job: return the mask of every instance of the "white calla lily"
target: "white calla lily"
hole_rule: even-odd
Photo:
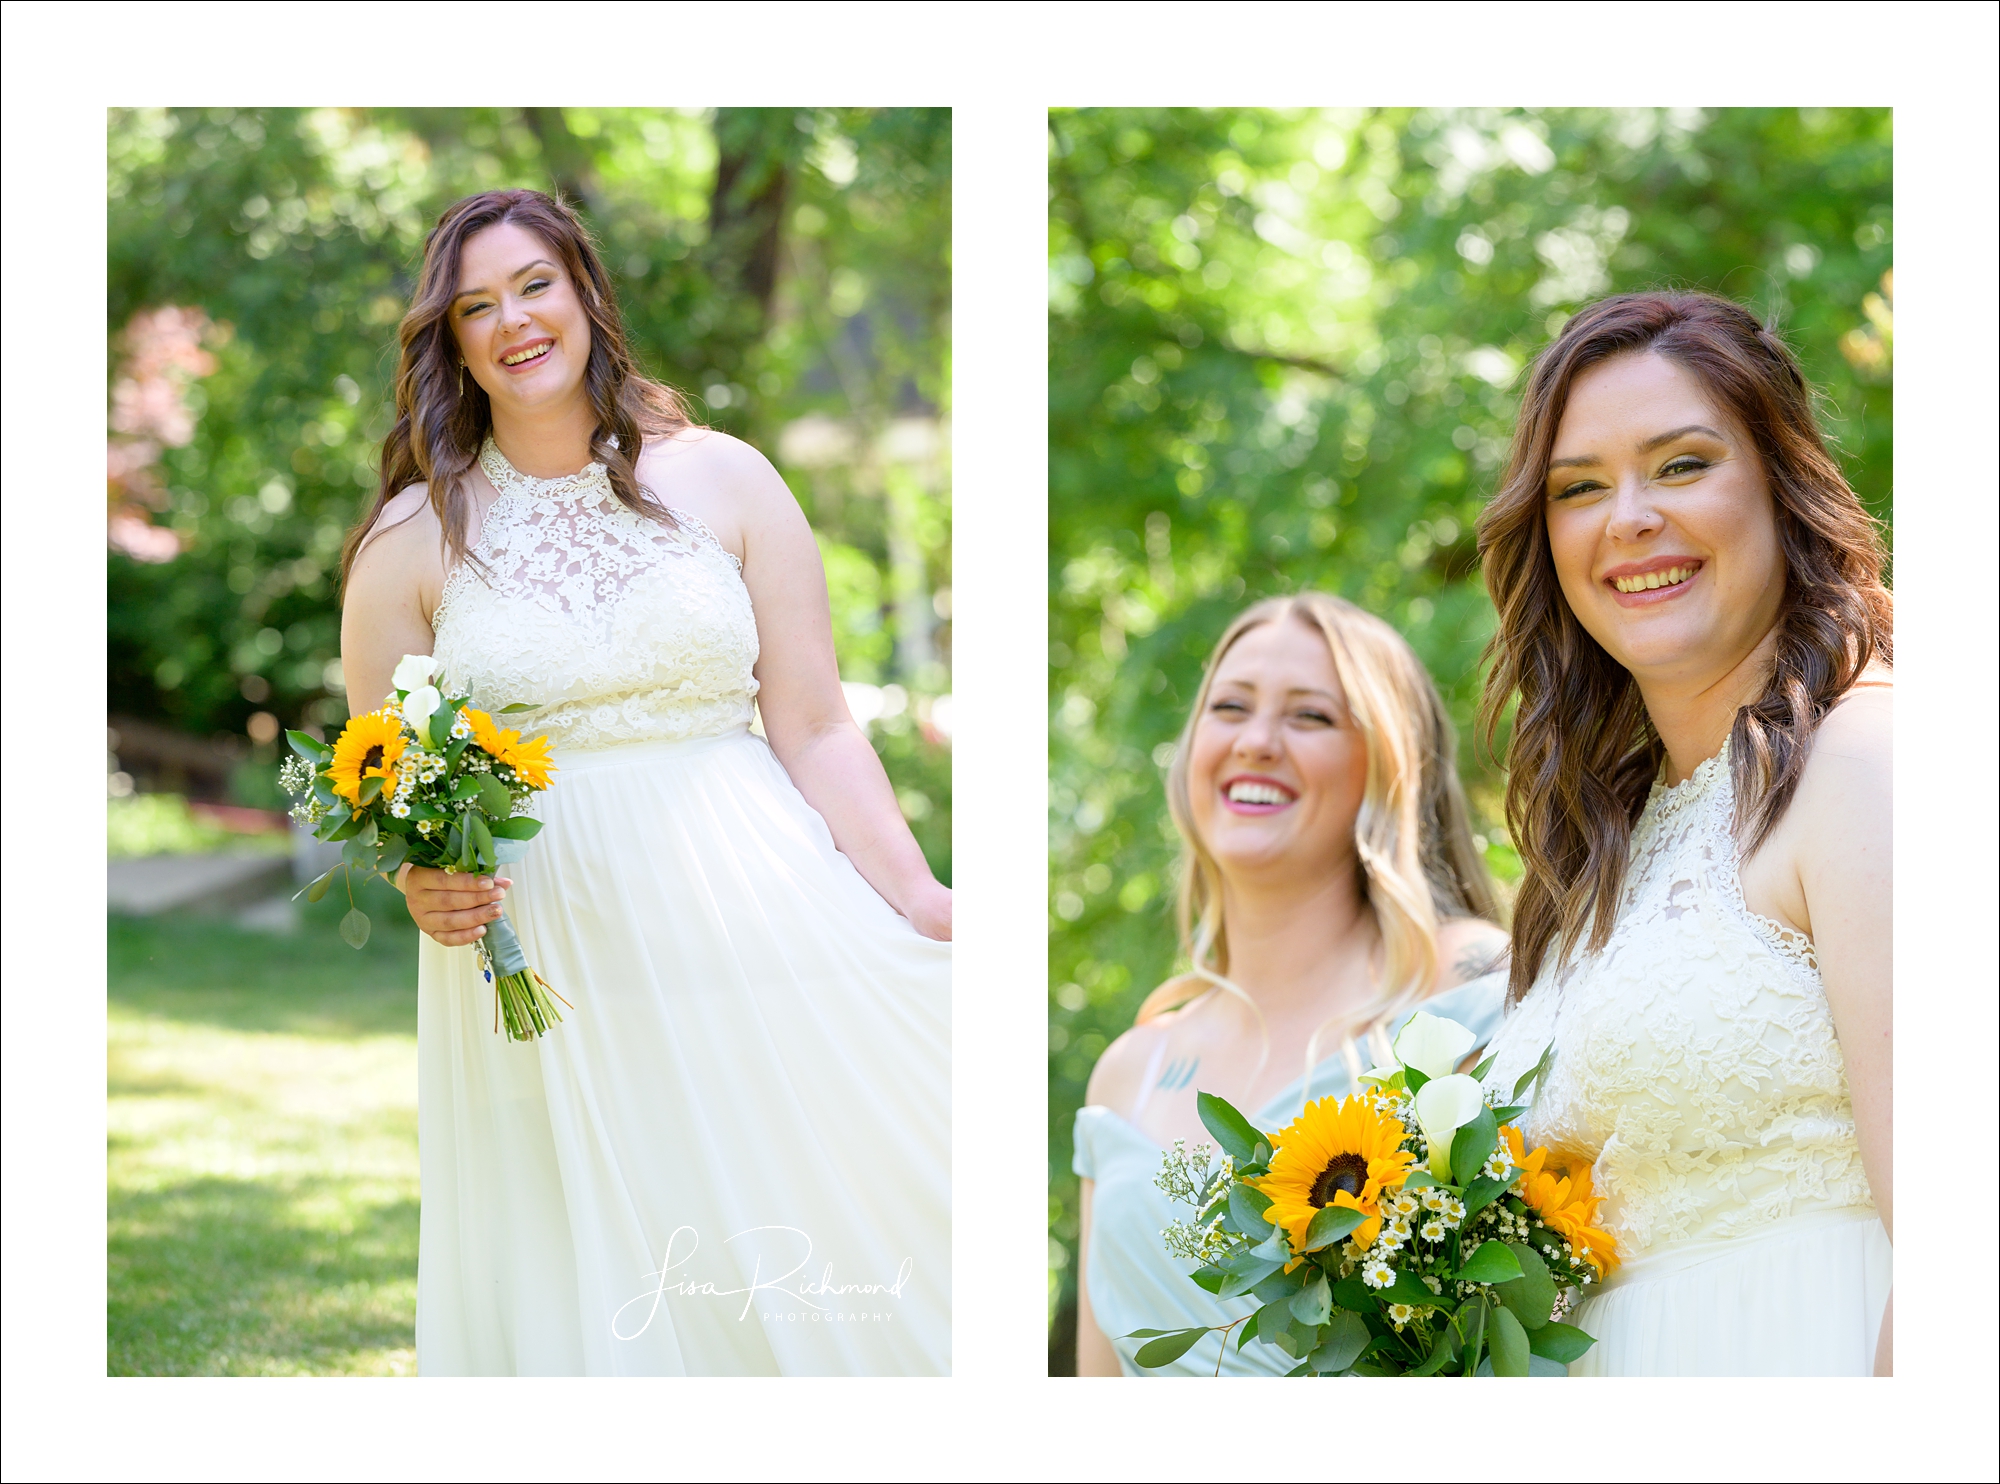
[[[405,654],[394,669],[392,685],[394,690],[406,692],[413,692],[427,685],[437,673],[438,663],[432,656]]]
[[[435,686],[424,684],[409,692],[401,707],[402,717],[416,735],[420,745],[429,747],[428,721],[442,703],[442,695]]]
[[[1435,1078],[1425,1083],[1415,1095],[1415,1110],[1429,1146],[1429,1169],[1434,1177],[1447,1182],[1453,1179],[1451,1161],[1452,1144],[1457,1131],[1477,1118],[1483,1105],[1481,1085],[1469,1075],[1452,1074]]]
[[[1460,1062],[1476,1044],[1476,1036],[1471,1030],[1457,1022],[1417,1011],[1395,1039],[1394,1048],[1397,1058],[1404,1066],[1415,1068],[1431,1079],[1442,1079],[1453,1075]]]

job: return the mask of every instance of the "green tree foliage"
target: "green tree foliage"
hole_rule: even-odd
[[[1472,525],[1505,457],[1521,369],[1576,307],[1607,292],[1650,286],[1701,287],[1740,299],[1781,324],[1825,398],[1825,420],[1852,483],[1886,522],[1890,487],[1890,122],[1886,110],[1352,111],[1319,112],[1090,110],[1053,113],[1049,133],[1051,774],[1050,1117],[1052,1312],[1074,1295],[1076,1215],[1070,1127],[1092,1063],[1177,956],[1170,911],[1175,847],[1159,784],[1208,650],[1231,615],[1255,598],[1310,587],[1336,592],[1393,621],[1426,660],[1467,736],[1493,617],[1477,575]],[[1470,745],[1461,752],[1492,860],[1504,878],[1518,873],[1497,824],[1497,768]]]
[[[336,726],[347,714],[338,671],[337,564],[344,532],[374,496],[379,441],[388,426],[395,325],[408,303],[424,235],[444,205],[473,190],[522,185],[564,192],[598,234],[642,366],[693,396],[699,415],[769,453],[813,519],[829,567],[844,680],[902,687],[912,699],[872,728],[933,864],[949,869],[949,751],[928,719],[929,697],[949,691],[949,475],[950,123],[948,110],[114,110],[109,121],[109,317],[116,430],[120,381],[147,387],[134,318],[167,305],[200,311],[211,366],[170,376],[194,423],[185,440],[155,437],[157,462],[120,484],[114,435],[113,506],[153,523],[153,561],[113,546],[110,561],[110,710],[195,733],[240,735],[260,710],[284,725]],[[158,532],[172,532],[180,551],[159,561]]]

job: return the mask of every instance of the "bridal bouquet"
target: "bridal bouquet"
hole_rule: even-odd
[[[1178,1141],[1165,1157],[1158,1186],[1198,1213],[1163,1232],[1170,1253],[1202,1263],[1191,1280],[1223,1299],[1247,1294],[1261,1303],[1253,1314],[1225,1326],[1136,1331],[1140,1367],[1166,1366],[1214,1330],[1241,1348],[1253,1340],[1275,1346],[1297,1364],[1290,1375],[1464,1375],[1526,1376],[1531,1354],[1567,1365],[1587,1351],[1594,1339],[1563,1320],[1580,1292],[1615,1270],[1614,1240],[1598,1227],[1588,1165],[1562,1171],[1546,1148],[1527,1152],[1513,1122],[1527,1110],[1481,1088],[1491,1057],[1470,1076],[1453,1071],[1475,1042],[1466,1027],[1419,1012],[1395,1040],[1396,1066],[1367,1074],[1362,1093],[1312,1102],[1290,1126],[1267,1136],[1219,1096],[1200,1094],[1198,1112],[1222,1151]],[[1547,1074],[1553,1048],[1512,1089],[1516,1101]]]
[[[390,881],[403,864],[463,872],[489,872],[521,858],[542,824],[523,812],[531,795],[548,788],[553,770],[545,737],[523,741],[518,730],[502,728],[464,696],[446,696],[431,682],[437,670],[433,657],[405,655],[394,672],[394,700],[350,720],[331,746],[295,729],[286,734],[295,753],[280,769],[281,783],[298,801],[291,816],[322,840],[343,842],[343,860],[303,890],[309,901],[321,900],[335,875],[355,868]],[[561,999],[528,964],[516,934],[504,915],[490,923],[475,947],[485,979],[496,985],[496,1032],[502,1019],[512,1040],[531,1040],[562,1019],[551,998]],[[350,912],[341,921],[342,937],[357,950],[367,942],[370,920],[353,902],[349,877]],[[502,715],[535,708],[517,704],[503,709]]]

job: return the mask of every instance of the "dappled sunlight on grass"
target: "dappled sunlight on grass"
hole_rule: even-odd
[[[343,948],[315,917],[295,936],[264,935],[200,920],[112,921],[109,1033],[109,1370],[114,1374],[412,1374],[418,1212],[414,952],[407,925],[379,913],[377,941],[362,955]]]

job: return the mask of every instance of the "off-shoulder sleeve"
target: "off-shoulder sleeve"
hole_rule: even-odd
[[[1099,1159],[1095,1143],[1096,1135],[1102,1124],[1102,1115],[1108,1110],[1097,1107],[1087,1106],[1078,1110],[1073,1125],[1073,1172],[1081,1178],[1094,1180],[1098,1178]]]

